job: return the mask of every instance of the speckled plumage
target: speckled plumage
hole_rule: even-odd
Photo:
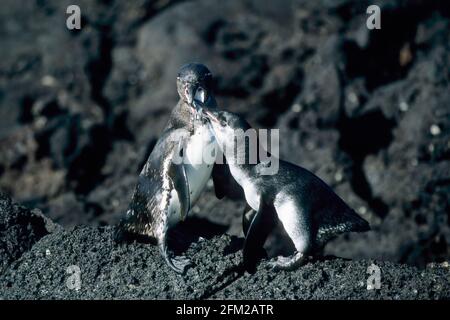
[[[172,157],[178,150],[179,145],[174,138],[179,133],[172,130],[167,130],[158,141],[139,175],[137,184],[128,209],[124,218],[121,222],[121,228],[126,231],[135,234],[144,235],[150,238],[156,242],[163,237],[164,232],[160,227],[167,224],[167,215],[164,211],[169,204],[170,197],[169,193],[174,187],[171,176],[172,172],[170,167]],[[188,131],[184,138],[188,138]]]
[[[184,219],[196,199],[193,194],[197,196],[205,186],[207,180],[211,174],[212,168],[204,167],[197,168],[184,162],[180,164],[176,161],[173,161],[175,156],[183,158],[190,148],[197,148],[196,144],[189,143],[190,139],[207,124],[196,116],[197,110],[194,101],[196,90],[203,89],[202,96],[205,100],[202,105],[212,108],[216,108],[216,102],[211,92],[211,74],[205,66],[197,64],[188,64],[181,68],[177,78],[177,89],[181,99],[173,110],[162,134],[151,153],[139,176],[137,184],[128,209],[119,226],[118,239],[130,234],[148,237],[155,243],[159,245],[162,254],[169,266],[176,271],[182,273],[189,262],[184,257],[172,258],[167,247],[167,230]],[[201,175],[200,182],[193,185],[200,190],[192,190],[190,186],[196,175]]]

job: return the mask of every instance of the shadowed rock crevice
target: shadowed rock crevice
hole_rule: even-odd
[[[294,102],[297,97],[300,90],[303,77],[302,73],[300,72],[295,73],[291,81],[288,82],[284,88],[277,88],[276,90],[266,93],[262,98],[262,107],[268,110],[267,114],[259,118],[258,121],[263,127],[270,128],[276,124],[277,120],[273,115],[274,112],[280,115],[285,112],[290,108],[291,108]]]
[[[405,215],[412,217],[419,226],[429,226],[428,230],[422,232],[419,237],[419,244],[406,247],[399,261],[403,263],[415,264],[424,268],[428,262],[435,262],[440,263],[445,261],[448,254],[448,239],[446,236],[446,231],[450,226],[450,188],[448,178],[441,180],[437,180],[427,184],[425,188],[425,192],[421,194],[420,198],[404,207]],[[437,208],[439,209],[440,214],[432,216],[428,214],[429,211]]]
[[[82,194],[87,194],[92,190],[97,183],[101,182],[104,178],[101,173],[101,169],[105,163],[106,157],[111,148],[113,142],[111,138],[114,116],[111,105],[103,93],[103,89],[106,81],[112,69],[112,51],[114,47],[114,42],[111,33],[111,27],[107,26],[100,26],[96,31],[99,35],[98,52],[86,63],[86,72],[90,85],[90,92],[92,101],[98,105],[103,111],[104,123],[96,125],[92,128],[89,135],[90,139],[90,143],[80,150],[79,154],[74,160],[68,171],[68,179],[73,181],[76,185],[75,192]]]
[[[28,95],[25,95],[21,100],[21,105],[20,112],[18,120],[21,123],[25,124],[31,122],[33,118],[32,112],[32,108],[34,101],[33,97]]]
[[[346,66],[346,73],[351,78],[364,77],[367,90],[372,91],[378,87],[405,77],[413,63],[413,60],[416,55],[415,37],[417,30],[417,26],[422,22],[430,17],[435,11],[446,12],[450,11],[448,4],[430,1],[412,1],[411,3],[394,6],[384,4],[381,6],[382,16],[381,14],[382,25],[381,29],[369,32],[367,46],[361,48],[355,41],[346,41],[343,46],[343,50],[347,61]],[[352,4],[341,6],[337,11],[344,20],[354,14],[356,10]],[[367,5],[360,4],[357,8],[365,11]]]
[[[0,192],[0,276],[10,263],[20,258],[23,253],[31,249],[38,240],[52,232],[59,230],[61,228],[52,222],[36,209],[32,211],[23,207],[13,203],[9,197]]]
[[[350,184],[357,195],[367,202],[369,206],[380,218],[384,218],[388,212],[388,206],[378,197],[374,197],[370,186],[363,170],[363,164],[365,157],[371,154],[376,154],[382,150],[387,148],[393,139],[392,131],[396,124],[393,120],[386,119],[381,111],[373,111],[358,117],[350,118],[346,116],[342,116],[337,126],[340,134],[339,145],[342,151],[349,155],[352,160]]]
[[[196,217],[192,217],[180,223],[169,231],[169,247],[173,249],[174,253],[178,255],[185,253],[192,244],[199,241],[209,240],[216,236],[223,235],[228,228],[228,226],[215,223],[203,218]]]
[[[98,104],[104,111],[107,116],[111,113],[111,107],[107,99],[102,92],[106,81],[113,67],[112,60],[112,52],[114,48],[114,41],[112,37],[112,32],[111,27],[108,26],[98,27],[96,31],[99,35],[98,53],[89,60],[86,65],[86,71],[90,83],[92,100]]]

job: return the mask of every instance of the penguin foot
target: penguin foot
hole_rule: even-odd
[[[296,252],[295,254],[289,257],[278,256],[275,261],[269,261],[268,264],[271,270],[275,271],[282,270],[293,270],[297,268],[301,265],[302,265],[305,260],[306,256],[299,252]]]
[[[192,264],[190,260],[190,259],[184,256],[178,256],[174,257],[166,256],[165,258],[167,263],[169,267],[179,274],[184,274],[188,267],[189,268]]]
[[[178,274],[184,274],[184,273],[189,266],[191,266],[191,261],[186,257],[182,255],[176,256],[172,255],[174,254],[168,250],[166,241],[167,239],[162,240],[164,241],[160,241],[159,247],[162,255],[167,265]]]

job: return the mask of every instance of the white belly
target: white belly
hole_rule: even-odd
[[[230,171],[232,175],[238,184],[243,188],[246,200],[249,206],[256,211],[260,210],[259,209],[260,195],[258,191],[254,185],[250,180],[247,174],[242,170],[235,166],[230,166]]]
[[[211,174],[215,160],[215,155],[213,151],[217,146],[215,139],[208,125],[197,126],[194,133],[190,138],[185,150],[184,161],[190,192],[190,198],[191,206],[193,206],[197,200],[204,188],[211,175]]]
[[[246,200],[249,206],[256,211],[260,210],[259,209],[260,196],[257,190],[254,186],[254,185],[247,181],[245,181],[243,185],[243,187],[245,195]]]

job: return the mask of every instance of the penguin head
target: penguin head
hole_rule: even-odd
[[[180,69],[177,78],[177,88],[180,98],[196,111],[208,101],[212,94],[212,82],[213,84],[212,74],[205,65],[197,63],[191,63],[184,65]]]
[[[229,112],[216,110],[218,109],[202,108],[202,115],[210,124],[213,130],[214,134],[216,138],[220,144],[224,144],[233,143],[233,137],[239,132],[245,132],[252,127],[241,117],[236,114]]]

